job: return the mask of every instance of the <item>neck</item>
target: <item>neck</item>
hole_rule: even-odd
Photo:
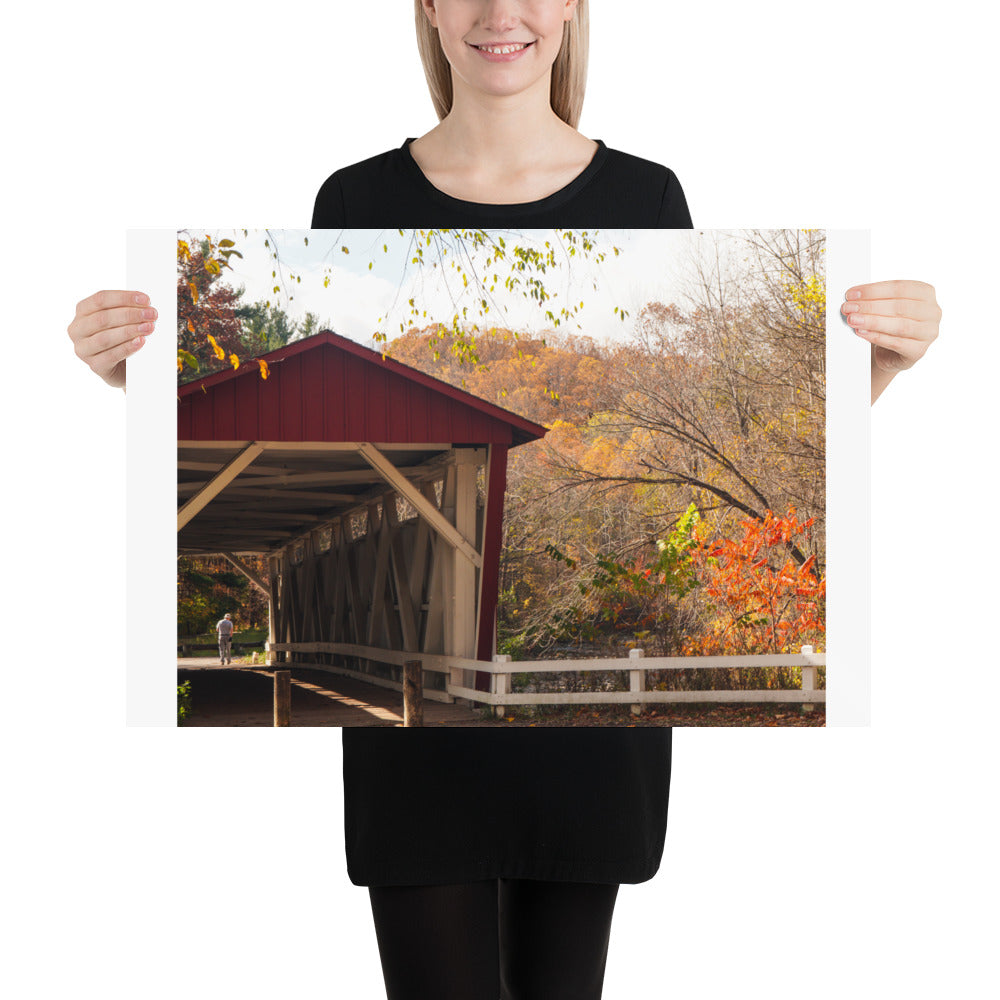
[[[566,139],[566,133],[573,131],[555,113],[549,104],[548,79],[539,81],[539,86],[514,97],[498,97],[467,90],[456,80],[452,109],[435,131],[458,156],[468,161],[501,165],[534,160],[540,150]]]
[[[509,204],[536,201],[564,187],[584,170],[595,154],[596,144],[559,119],[549,104],[548,78],[534,87],[515,95],[496,96],[466,89],[457,80],[451,112],[435,129],[411,143],[409,152],[430,183],[447,194],[465,201],[494,204]]]

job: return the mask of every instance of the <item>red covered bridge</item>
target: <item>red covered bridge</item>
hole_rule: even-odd
[[[328,331],[264,355],[271,375],[263,380],[255,364],[205,377],[178,390],[178,552],[183,555],[223,554],[269,596],[271,661],[308,663],[397,687],[403,659],[420,658],[433,671],[435,654],[489,661],[495,651],[495,616],[508,448],[542,437],[543,427]],[[455,687],[485,689],[489,676],[448,664],[449,682]],[[268,554],[268,579],[257,579],[240,555]],[[430,675],[424,694],[448,700],[443,674]]]

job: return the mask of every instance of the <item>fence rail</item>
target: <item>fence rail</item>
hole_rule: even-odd
[[[456,697],[487,704],[499,715],[512,705],[605,704],[628,704],[637,715],[645,704],[698,703],[800,703],[808,709],[826,701],[826,690],[817,688],[817,668],[826,664],[826,656],[805,645],[795,654],[754,654],[704,657],[696,656],[646,657],[641,649],[631,649],[628,658],[604,658],[561,660],[512,661],[508,656],[498,655],[491,662],[444,655],[381,649],[350,643],[268,643],[269,662],[277,652],[288,654],[324,653],[402,666],[419,658],[423,670],[446,675],[445,690],[423,689],[424,698],[452,702]],[[645,677],[649,671],[696,669],[745,669],[762,667],[800,667],[802,671],[801,689],[778,690],[770,689],[682,691],[647,690]],[[570,672],[628,671],[630,684],[628,691],[510,692],[510,674]],[[300,665],[357,678],[401,691],[404,685],[338,664],[304,663]],[[447,679],[455,668],[490,673],[490,691],[482,691],[456,684]]]

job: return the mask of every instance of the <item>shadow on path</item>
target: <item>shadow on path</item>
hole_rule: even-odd
[[[402,693],[328,672],[297,666],[291,666],[291,727],[401,726],[403,715]],[[273,727],[273,674],[265,668],[249,666],[222,667],[211,661],[178,659],[178,684],[190,680],[192,713],[184,727],[232,727],[255,726]],[[425,727],[436,725],[462,726],[479,723],[479,716],[466,706],[424,700]]]

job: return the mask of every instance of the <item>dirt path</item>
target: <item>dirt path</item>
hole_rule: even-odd
[[[291,723],[293,727],[401,726],[403,718],[402,694],[398,692],[327,672],[292,666]],[[273,674],[261,667],[222,667],[215,663],[197,659],[178,659],[178,684],[190,680],[192,713],[184,726],[226,727],[239,726],[273,726]],[[467,725],[478,723],[478,716],[467,707],[424,700],[425,725]]]

